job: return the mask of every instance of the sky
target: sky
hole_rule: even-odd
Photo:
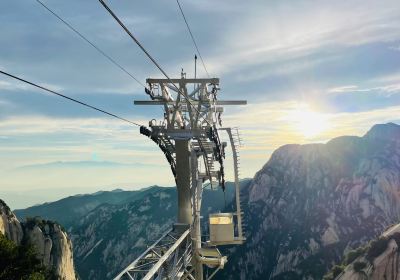
[[[248,99],[248,106],[226,108],[223,118],[224,126],[239,126],[244,143],[241,152],[242,177],[252,177],[268,160],[273,151],[284,144],[323,142],[341,135],[364,135],[374,123],[400,122],[400,5],[398,0],[328,1],[298,1],[180,0],[206,66],[211,75],[220,78],[221,88],[220,99]],[[165,158],[154,143],[140,134],[138,128],[7,78],[0,75],[0,196],[14,208],[56,199],[69,195],[121,188],[136,189],[153,185],[174,186],[174,181]],[[139,123],[147,125],[149,120],[162,118],[162,109],[133,106],[133,100],[147,100],[143,87],[103,57],[34,0],[0,1],[0,69],[22,77]],[[110,6],[170,76],[179,77],[182,67],[189,77],[194,75],[194,47],[175,0],[150,1],[108,1]],[[96,0],[42,1],[144,83],[147,77],[162,77],[160,73]],[[199,63],[198,76],[205,77],[205,72]]]

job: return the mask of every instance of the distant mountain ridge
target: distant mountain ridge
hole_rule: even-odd
[[[124,163],[108,161],[98,161],[92,160],[90,161],[59,161],[51,162],[40,164],[27,165],[16,168],[16,169],[21,170],[41,168],[58,168],[62,167],[79,168],[97,168],[120,167],[124,167],[155,166],[151,165],[142,163]]]
[[[23,219],[27,217],[32,217],[39,216],[47,219],[56,221],[68,229],[78,219],[94,209],[103,203],[114,204],[122,204],[139,199],[151,192],[157,191],[162,187],[154,186],[153,187],[135,191],[125,191],[120,189],[111,191],[101,191],[91,194],[83,194],[66,197],[57,201],[33,206],[25,209],[17,209],[13,211],[19,219]]]

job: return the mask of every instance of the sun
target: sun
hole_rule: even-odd
[[[310,110],[308,106],[303,105],[291,112],[290,117],[292,124],[296,131],[297,131],[301,134],[306,138],[313,138],[318,136],[329,129],[329,123],[326,114],[324,114]]]

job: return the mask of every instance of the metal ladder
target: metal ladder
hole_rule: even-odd
[[[238,226],[237,228],[238,232],[238,241],[240,242],[245,240],[242,223],[244,222],[242,216],[245,213],[241,211],[242,207],[240,199],[239,200],[240,194],[240,182],[239,178],[240,174],[240,159],[239,148],[242,147],[242,143],[243,143],[237,128],[235,128],[233,134],[231,128],[225,128],[228,134],[231,144],[233,156],[234,172],[235,181],[236,209],[237,222]]]

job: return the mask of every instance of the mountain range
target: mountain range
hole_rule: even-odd
[[[137,200],[140,200],[145,196],[153,192],[157,192],[160,188],[155,186],[137,191],[125,191],[120,189],[116,189],[112,191],[101,191],[91,194],[84,194],[66,197],[55,202],[41,204],[20,210],[14,210],[14,213],[20,218],[40,216],[47,219],[56,221],[61,224],[67,229],[82,217],[102,204],[106,204],[119,205]]]
[[[241,192],[247,241],[243,246],[221,248],[229,255],[226,268],[217,274],[217,279],[321,279],[336,265],[342,264],[346,254],[375,239],[389,226],[400,222],[400,126],[390,123],[373,126],[363,137],[345,136],[334,138],[325,144],[285,145],[276,150],[266,164],[256,174],[253,179],[242,182]],[[142,191],[134,192],[117,191],[65,198],[59,201],[16,211],[19,218],[40,215],[47,219],[54,219],[66,227],[73,242],[75,266],[81,279],[108,279],[129,263],[149,244],[173,223],[176,215],[176,189],[154,187]],[[228,186],[225,199],[222,192],[208,190],[204,193],[203,216],[207,217],[207,213],[232,210],[234,197],[233,188]]]
[[[344,253],[359,246],[381,234],[386,227],[399,222],[400,210],[400,126],[390,123],[372,127],[363,137],[345,136],[333,139],[325,144],[286,145],[276,150],[262,169],[256,174],[244,197],[245,213],[248,220],[247,242],[229,257],[230,263],[227,270],[222,271],[222,279],[322,279],[323,275],[335,264],[340,263]]]
[[[138,191],[127,191],[119,190],[98,192],[93,194],[81,195],[68,197],[55,202],[48,203],[14,211],[18,218],[22,220],[31,217],[39,216],[45,219],[57,221],[67,229],[73,244],[75,267],[79,276],[83,279],[110,279],[131,262],[149,245],[159,238],[174,223],[177,211],[176,188],[170,188],[154,186]],[[205,189],[203,195],[202,216],[207,217],[209,213],[219,212],[230,207],[234,197],[234,189],[233,184],[228,182],[225,193],[220,190]],[[248,185],[249,180],[243,180],[240,184],[244,187]]]

